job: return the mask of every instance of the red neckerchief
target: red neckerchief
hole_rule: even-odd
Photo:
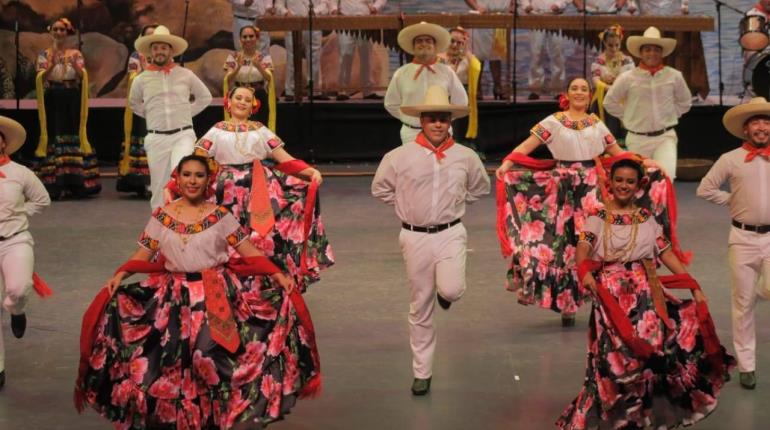
[[[432,62],[427,64],[419,63],[417,61],[413,60],[414,65],[415,64],[419,64],[420,66],[415,74],[413,79],[416,80],[420,75],[424,68],[425,69],[426,69],[432,73],[436,73],[432,66],[436,64],[438,59],[434,59]]]
[[[743,142],[742,148],[749,152],[746,155],[744,161],[749,162],[758,156],[762,157],[766,160],[770,161],[770,146],[767,146],[760,148],[753,145],[748,142]]]
[[[153,71],[161,71],[165,74],[169,74],[171,71],[176,65],[177,64],[172,61],[162,67],[160,67],[152,63],[148,64],[146,70]]]
[[[6,154],[2,154],[4,155],[0,156],[0,166],[2,166],[7,164],[11,161],[9,156]],[[0,178],[4,178],[6,177],[1,171],[0,174]]]
[[[662,70],[665,66],[665,65],[661,63],[661,64],[655,67],[650,67],[640,62],[638,67],[643,70],[647,71],[653,76],[658,72]]]
[[[446,140],[440,145],[436,147],[428,141],[423,132],[420,132],[416,138],[415,142],[419,145],[423,147],[428,149],[433,152],[437,160],[440,161],[447,156],[443,153],[447,150],[455,143],[452,137],[448,136]]]

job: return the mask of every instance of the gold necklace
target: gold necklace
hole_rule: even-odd
[[[176,230],[177,235],[182,243],[182,251],[184,252],[189,241],[191,237],[191,234],[182,233]],[[181,212],[182,210],[181,203],[177,202],[175,208],[176,222],[186,225],[187,223],[182,222],[181,217]],[[195,224],[203,219],[204,212],[204,208],[205,204],[199,204],[198,207],[198,214],[197,221],[191,224]]]
[[[249,134],[250,128],[248,122],[243,123],[246,129],[246,137],[242,139],[240,131],[240,124],[233,121],[235,137],[235,147],[238,151],[242,155],[246,157],[253,157],[255,154],[246,147],[246,143],[248,143]]]
[[[607,208],[604,220],[604,239],[603,244],[604,260],[612,262],[617,261],[627,261],[636,246],[638,231],[639,213],[639,209],[635,209],[631,214],[632,218],[632,229],[628,236],[624,238],[613,232],[611,219],[614,217],[614,212]],[[615,248],[614,244],[616,238],[621,241],[626,240],[626,245]]]

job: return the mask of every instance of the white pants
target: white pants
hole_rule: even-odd
[[[244,27],[250,25],[255,25],[255,19],[244,19],[233,16],[233,41],[236,52],[241,50],[240,39],[240,30]],[[258,49],[262,56],[269,56],[270,37],[269,33],[265,31],[260,31],[260,39]]]
[[[564,58],[562,52],[562,46],[567,40],[561,36],[548,32],[540,30],[530,31],[530,38],[531,60],[529,78],[529,86],[534,93],[542,90],[544,85],[545,71],[543,66],[542,53],[544,48],[550,60],[551,82],[550,87],[554,90],[560,90],[564,84],[566,70]]]
[[[416,378],[425,379],[431,377],[436,340],[433,318],[437,289],[440,296],[451,302],[458,300],[466,290],[465,273],[467,233],[465,227],[460,223],[443,231],[433,234],[414,232],[402,229],[398,238],[406,266],[407,276],[410,287],[410,308],[408,320],[410,327],[410,340],[413,357],[413,373]]]
[[[359,56],[359,71],[360,83],[364,96],[370,95],[373,84],[371,73],[371,61],[370,57],[371,49],[371,43],[361,38],[356,38],[347,33],[339,32],[338,37],[340,64],[339,85],[344,91],[348,91],[347,87],[350,87],[352,65],[355,48],[358,48]]]
[[[755,371],[755,360],[756,340],[754,312],[757,299],[757,284],[761,274],[765,283],[770,282],[770,233],[761,234],[747,231],[731,226],[728,249],[728,257],[731,274],[732,306],[732,320],[733,342],[738,362],[738,367],[741,372]]]
[[[493,48],[495,40],[495,33],[496,29],[471,29],[472,40],[471,42],[473,55],[477,57],[482,62],[486,60],[493,61],[499,61],[503,59],[493,53]]]
[[[311,36],[309,31],[303,31],[303,44],[306,54],[310,48],[311,55],[309,57],[312,62],[312,77],[314,84],[314,92],[321,88],[320,74],[321,64],[321,53],[322,33],[319,31],[313,31]],[[292,32],[286,32],[285,47],[287,51],[286,66],[286,78],[285,91],[286,95],[294,95],[295,86],[294,77],[294,61],[293,57],[294,53]]]
[[[629,132],[627,134],[625,142],[628,149],[641,155],[652,159],[656,161],[670,178],[673,182],[676,176],[677,158],[677,135],[674,129],[672,129],[659,136],[652,137],[640,135]]]
[[[193,129],[189,129],[169,135],[153,133],[148,133],[144,140],[150,174],[150,185],[152,196],[150,204],[153,210],[164,205],[163,191],[179,161],[185,156],[193,153],[196,137]]]
[[[5,241],[0,241],[0,297],[4,296],[2,308],[11,313],[17,315],[23,313],[33,283],[32,279],[34,263],[33,247],[34,243],[31,234],[25,231],[20,233]],[[0,329],[0,371],[4,370],[4,345],[2,331]],[[0,308],[0,318],[2,318],[2,312]]]

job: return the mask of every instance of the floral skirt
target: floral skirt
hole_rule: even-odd
[[[142,118],[134,114],[133,118],[131,135],[127,157],[124,149],[121,155],[120,167],[116,185],[117,191],[121,192],[136,193],[142,195],[146,194],[150,181],[149,171],[146,153],[144,146],[144,137],[146,134],[146,121]]]
[[[234,274],[222,268],[218,273],[225,286],[225,294],[230,305],[240,338],[240,345],[234,354],[212,340],[206,312],[204,287],[200,274],[166,274],[153,276],[142,282],[121,287],[108,303],[98,326],[87,371],[81,387],[89,404],[121,429],[166,428],[189,429],[214,428],[255,428],[281,418],[295,403],[301,390],[318,372],[306,332],[298,322],[294,306],[280,287],[253,290],[242,286]]]
[[[263,251],[283,271],[292,275],[303,292],[308,285],[319,280],[321,270],[334,264],[334,257],[320,215],[320,202],[316,198],[306,249],[304,244],[305,230],[305,205],[309,187],[306,182],[271,168],[272,162],[262,161],[275,222],[272,233],[264,237],[252,231],[250,238],[257,248]],[[222,165],[216,181],[216,203],[226,207],[239,221],[241,225],[249,226],[249,210],[252,164]],[[305,259],[306,270],[301,270],[303,254]]]
[[[537,306],[566,314],[574,314],[584,301],[586,293],[576,281],[575,251],[578,237],[587,217],[603,207],[602,198],[598,185],[600,180],[594,161],[559,162],[555,168],[541,171],[525,170],[511,170],[504,177],[505,193],[504,220],[508,243],[513,251],[507,275],[506,288],[516,293],[520,304]],[[648,171],[649,183],[644,186],[637,197],[636,204],[651,210],[668,235],[671,227],[666,206],[666,179],[659,170]]]
[[[95,153],[85,154],[81,151],[79,134],[80,114],[80,88],[50,88],[45,91],[45,108],[48,138],[47,152],[45,157],[39,158],[34,162],[33,169],[45,186],[52,198],[58,199],[64,191],[78,197],[82,197],[98,193],[101,189],[98,161]]]
[[[714,357],[707,357],[696,313],[696,303],[692,300],[681,300],[666,293],[667,311],[672,327],[666,326],[656,311],[643,262],[607,265],[595,279],[608,289],[632,324],[635,336],[654,347],[658,352],[648,359],[637,358],[624,344],[602,306],[595,301],[590,319],[587,364],[584,384],[577,397],[557,421],[558,428],[574,430],[592,428],[618,429],[628,425],[643,428],[672,428],[682,425],[690,425],[704,418],[716,408],[718,395],[725,382],[725,370],[735,366],[735,360],[721,348],[717,361],[724,364],[724,368],[714,367]]]

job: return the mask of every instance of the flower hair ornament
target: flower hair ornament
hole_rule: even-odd
[[[71,22],[68,18],[64,17],[61,17],[52,23],[51,25],[47,26],[47,31],[51,31],[52,30],[52,26],[57,23],[61,23],[65,28],[67,34],[71,35],[75,34],[75,29]]]
[[[610,35],[614,35],[618,37],[622,41],[624,37],[624,33],[623,28],[618,23],[607,28],[599,33],[599,40],[603,43],[605,38]]]
[[[256,96],[253,88],[249,87],[233,87],[223,99],[223,107],[227,112],[231,112],[231,104],[230,99],[238,88],[245,88],[249,89],[252,94],[252,108],[250,114],[254,114],[258,112],[261,106],[261,102]]]

